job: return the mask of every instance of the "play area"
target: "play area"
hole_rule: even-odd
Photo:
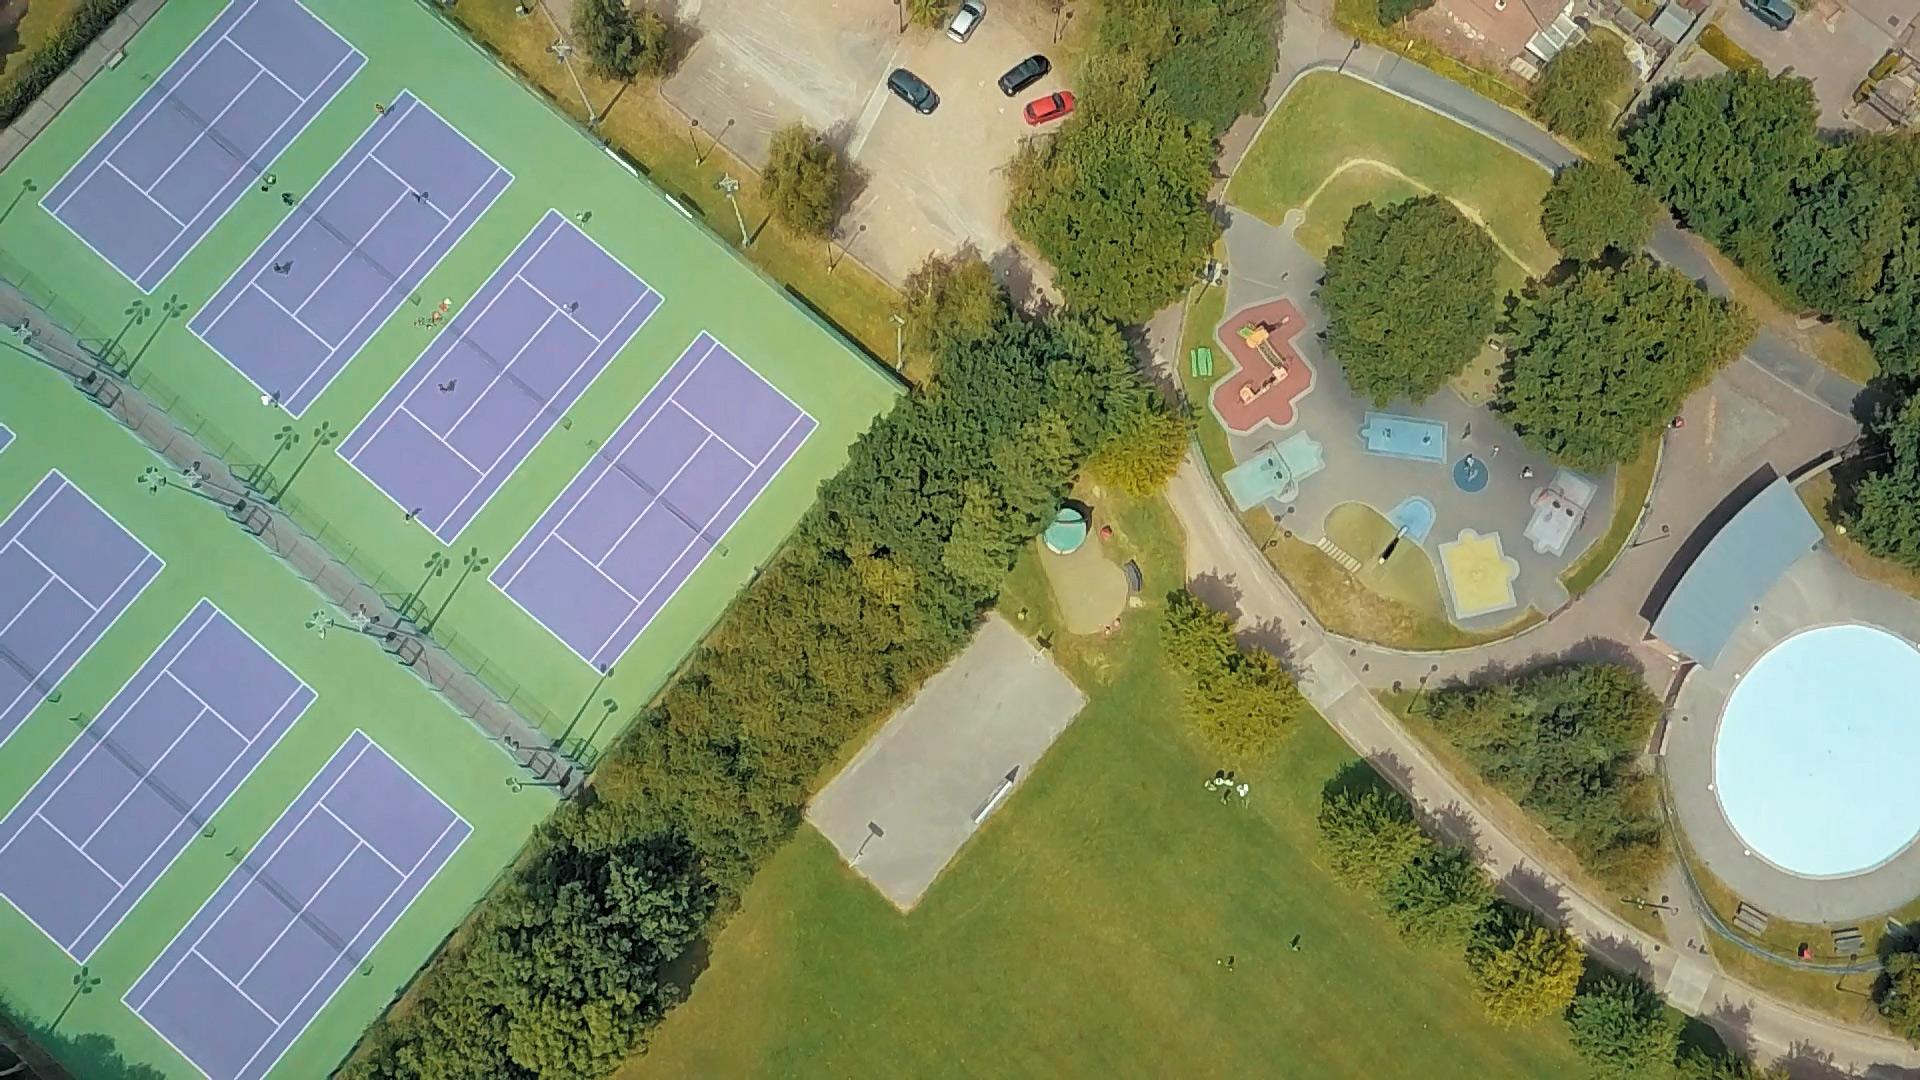
[[[911,910],[970,837],[1000,809],[1085,704],[1085,696],[1047,656],[996,614],[989,616],[967,649],[923,687],[810,802],[806,819],[833,844],[843,858],[899,909]]]
[[[1062,507],[1037,542],[1040,566],[1050,586],[1064,628],[1071,634],[1084,635],[1113,631],[1138,586],[1123,566],[1115,562],[1106,549],[1112,528],[1103,525],[1095,532],[1095,510],[1083,503],[1070,501]]]
[[[1247,435],[1263,425],[1282,430],[1294,423],[1296,403],[1314,387],[1314,371],[1294,347],[1291,340],[1305,329],[1304,318],[1290,301],[1278,300],[1243,310],[1229,318],[1216,337],[1233,363],[1214,386],[1210,400],[1216,417],[1231,431]],[[1202,362],[1210,373],[1214,368],[1210,357]]]

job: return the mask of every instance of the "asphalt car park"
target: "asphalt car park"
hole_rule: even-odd
[[[1034,132],[1021,113],[1027,103],[1065,88],[1052,37],[1056,18],[1045,0],[985,0],[985,13],[962,44],[949,38],[946,27],[900,29],[898,7],[869,0],[709,0],[686,3],[676,15],[698,27],[698,41],[663,89],[669,100],[746,160],[762,164],[772,132],[798,119],[821,131],[852,161],[858,175],[852,204],[841,220],[839,237],[853,255],[897,285],[930,254],[971,244],[990,260],[1008,251],[1012,237],[1004,218],[1008,189],[1005,166]],[[887,88],[896,68],[909,71],[938,94],[939,107],[924,116]],[[1051,56],[1053,70],[1009,98],[996,83],[1009,69],[1035,53]]]

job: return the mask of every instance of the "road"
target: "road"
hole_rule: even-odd
[[[1309,699],[1351,746],[1403,789],[1436,828],[1476,849],[1507,895],[1570,928],[1598,957],[1651,978],[1675,1005],[1715,1026],[1730,1045],[1786,1065],[1795,1077],[1920,1078],[1920,1048],[1798,1008],[1726,976],[1703,947],[1705,932],[1675,874],[1666,887],[1679,901],[1665,941],[1631,926],[1529,853],[1525,844],[1478,808],[1375,696],[1370,687],[1413,686],[1486,667],[1598,645],[1609,655],[1623,648],[1655,678],[1666,659],[1640,646],[1645,623],[1638,609],[1677,545],[1656,542],[1693,532],[1757,459],[1798,463],[1855,438],[1864,392],[1774,334],[1763,332],[1741,360],[1686,406],[1712,414],[1722,398],[1757,403],[1757,412],[1785,418],[1785,429],[1714,468],[1709,423],[1668,434],[1667,460],[1688,462],[1687,469],[1664,465],[1639,535],[1657,523],[1666,527],[1634,546],[1586,596],[1531,633],[1493,646],[1444,655],[1396,653],[1327,634],[1246,535],[1206,473],[1190,455],[1168,489],[1169,501],[1187,533],[1188,578],[1196,594],[1235,615],[1244,634],[1265,641],[1280,641]],[[1314,69],[1339,68],[1461,122],[1553,169],[1578,160],[1573,152],[1531,121],[1392,53],[1362,45],[1333,30],[1313,0],[1291,6],[1266,116],[1298,76]],[[1694,238],[1667,223],[1658,230],[1649,250],[1719,294],[1727,292]],[[1146,339],[1158,357],[1177,357],[1181,328],[1178,307],[1151,322]],[[1248,117],[1224,139],[1220,175],[1229,177],[1262,123]]]

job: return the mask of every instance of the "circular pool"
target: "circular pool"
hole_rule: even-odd
[[[1920,651],[1899,636],[1859,624],[1810,629],[1781,641],[1759,657],[1732,691],[1715,735],[1713,767],[1714,789],[1724,816],[1747,850],[1781,869],[1805,877],[1840,877],[1869,871],[1898,855],[1920,835],[1920,785],[1904,781],[1902,769],[1920,755]]]

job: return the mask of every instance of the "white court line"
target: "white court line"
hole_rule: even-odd
[[[491,389],[500,381],[554,319],[564,314],[557,308],[553,308],[541,324],[515,351],[512,357],[499,367],[494,375],[482,390],[451,424],[444,435],[435,432],[436,437],[445,443],[466,419]],[[511,445],[510,443],[497,454],[493,464],[497,464],[499,459]],[[451,347],[445,355],[452,356]],[[467,335],[463,335],[461,341],[466,340]],[[422,388],[415,388],[417,392]]]
[[[384,222],[406,199],[411,198],[411,192],[403,183],[401,193],[348,247],[336,264],[314,287],[295,309],[296,312],[303,310],[326,286],[349,261],[362,250],[368,239],[376,233]],[[351,174],[333,194],[336,196],[347,189],[347,184],[352,178]],[[310,221],[319,219],[326,209],[324,205]],[[352,174],[357,175],[360,169],[357,165]],[[330,196],[328,206],[333,201]]]
[[[682,406],[675,397],[669,401],[684,414],[690,418],[714,440],[718,442],[742,461],[756,468],[764,459],[756,460],[745,454],[728,442],[708,425],[696,414]]]
[[[611,332],[607,335],[597,335],[573,317],[566,307],[549,296],[540,287],[517,269],[513,278],[525,285],[551,306],[563,317],[573,324],[585,334],[594,341],[596,348],[605,343],[607,337],[611,336]],[[615,324],[616,330],[619,321],[623,321],[639,302],[637,299],[621,316]],[[646,295],[646,290],[644,282],[642,282],[643,291],[640,299],[644,299]],[[545,242],[541,245],[544,249]],[[527,262],[531,263],[532,257]],[[635,275],[634,280],[639,280]],[[557,229],[555,235],[559,234]]]
[[[193,947],[188,950],[188,955],[196,957],[209,969],[225,982],[239,995],[273,1023],[276,1033],[283,1024],[282,1020],[257,1002],[234,981],[218,968],[210,959]]]
[[[205,712],[210,713],[226,727],[245,742],[250,744],[254,738],[246,735],[228,721],[221,712],[210,704],[190,686],[173,673],[170,666],[163,674],[191,696],[202,708]],[[283,700],[281,708],[286,704]],[[197,724],[198,717],[194,720]]]
[[[292,321],[330,351],[337,347],[317,331],[304,322],[294,311],[288,308],[268,290],[261,285],[257,278],[247,283],[246,289],[241,290],[243,295],[249,289],[258,292],[279,309]]]
[[[0,625],[0,636],[4,635],[18,620],[28,610],[37,602],[42,594],[55,583],[50,574],[42,585],[16,612],[4,625]],[[31,558],[31,552],[22,546],[22,550],[27,552]],[[18,546],[9,541],[8,547]]]
[[[135,794],[148,787],[147,781],[152,777],[154,772],[199,720],[201,713],[196,713],[188,722],[181,726],[163,751],[135,778],[126,791],[81,843],[82,848],[92,842],[105,827]],[[124,768],[125,764],[116,757],[115,762]],[[40,813],[44,817],[44,810],[47,804],[43,803]],[[162,675],[170,676],[170,672],[163,671]],[[157,677],[154,684],[160,681]]]
[[[301,920],[312,904],[326,889],[351,860],[353,855],[362,847],[371,847],[355,833],[356,846],[348,850],[315,891],[301,904],[270,942],[264,947],[242,975],[233,983],[238,990],[239,983],[247,980],[278,944],[294,927],[300,924]],[[322,802],[315,805],[315,809],[326,813],[337,821],[337,816],[333,815]],[[256,874],[248,884],[259,881],[264,873],[264,866],[261,874]],[[312,820],[310,814],[295,831]],[[197,944],[194,951],[198,951]]]
[[[120,176],[128,185],[138,192],[150,203],[173,221],[180,229],[184,229],[186,224],[182,221],[150,194],[140,189],[138,184],[129,177],[112,162],[108,161],[103,163],[102,167],[112,170],[115,174]]]
[[[629,598],[636,607],[641,601],[627,591],[620,583],[599,569],[598,565],[572,545],[567,539],[556,532],[546,539],[559,543],[591,566],[614,588]]]
[[[221,39],[258,67],[260,74],[270,78],[291,94],[304,106],[312,95],[303,95],[280,77],[266,64],[261,61],[231,36],[231,28],[222,32]],[[324,85],[324,78],[320,85]]]
[[[257,71],[246,83],[230,96],[214,117],[207,121],[148,186],[142,188],[136,183],[135,188],[157,201],[152,194],[153,190],[162,184],[180,162],[213,132],[219,123],[247,94],[266,72],[264,67],[254,61]],[[184,227],[186,222],[175,221]],[[134,183],[130,177],[126,177],[130,183]]]
[[[478,475],[484,476],[485,470],[466,457],[436,432],[424,420],[407,408],[404,403],[395,408],[396,414],[403,412],[429,434],[442,443],[445,448],[457,457]]]
[[[48,574],[51,581],[59,584],[68,591],[88,609],[89,615],[97,614],[100,609],[94,605],[49,565],[42,560],[32,549],[16,540],[10,542],[22,551]]]
[[[391,176],[402,184],[410,196],[417,191],[411,182],[397,172],[376,156],[369,154],[367,159],[378,165]],[[415,199],[418,204],[425,206],[446,221],[452,220],[432,201],[430,192],[419,192],[428,195],[426,199]]]
[[[81,844],[77,843],[37,808],[30,817],[38,820],[67,843],[77,853],[91,864],[116,887],[116,898],[124,888],[124,884],[95,860]],[[82,929],[80,936],[84,936],[86,930]]]
[[[373,844],[349,824],[323,803],[319,804],[319,809],[324,812],[350,834],[361,845],[368,849],[390,869],[403,877],[408,873],[395,864]]]
[[[701,444],[683,460],[672,476],[660,486],[659,490],[649,495],[646,505],[633,515],[633,519],[608,549],[607,554],[599,561],[594,563],[596,569],[600,569],[603,564],[628,536],[648,510],[654,506],[665,502],[665,494],[667,490],[692,463],[709,440],[703,440]],[[601,479],[619,470],[617,462],[602,474]],[[577,503],[574,509],[587,500],[583,495],[581,503]],[[704,525],[700,528],[696,528],[696,534],[704,530]],[[677,404],[670,401],[668,402],[678,408]],[[569,510],[569,518],[573,511]],[[595,481],[596,488],[599,480]],[[588,496],[592,495],[589,489]]]

